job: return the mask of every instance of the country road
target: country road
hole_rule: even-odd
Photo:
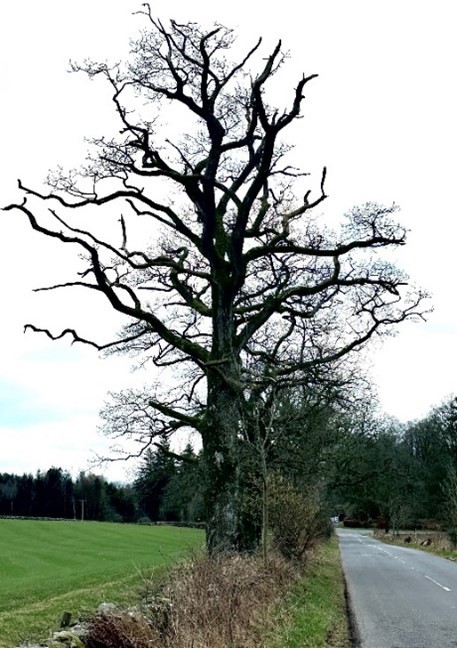
[[[347,583],[349,598],[358,637],[356,645],[362,648],[449,648],[457,646],[457,564],[422,551],[405,547],[384,544],[371,536],[349,529],[338,529],[343,567]]]

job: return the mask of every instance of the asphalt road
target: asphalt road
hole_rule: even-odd
[[[405,547],[384,544],[370,536],[348,529],[338,529],[343,567],[346,578],[350,604],[353,614],[358,640],[355,645],[365,648],[446,648],[457,647],[457,564],[422,551]]]

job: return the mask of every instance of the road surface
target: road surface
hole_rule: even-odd
[[[356,645],[362,648],[448,648],[457,647],[457,564],[422,551],[406,547],[385,544],[368,535],[349,529],[338,529],[343,567],[347,583],[350,605],[353,615],[357,637]]]

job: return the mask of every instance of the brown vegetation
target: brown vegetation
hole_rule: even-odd
[[[424,529],[421,530],[398,532],[394,534],[386,534],[375,530],[374,534],[378,539],[395,544],[409,544],[415,547],[430,547],[438,551],[451,551],[453,548],[453,543],[447,532]]]
[[[191,560],[175,569],[166,585],[158,587],[153,578],[147,586],[142,607],[133,611],[113,611],[102,614],[93,619],[90,625],[86,642],[87,648],[184,648],[259,648],[266,644],[264,639],[268,626],[269,612],[300,575],[300,569],[298,565],[277,557],[271,557],[266,569],[260,559],[247,556],[234,556],[216,560],[207,558]]]

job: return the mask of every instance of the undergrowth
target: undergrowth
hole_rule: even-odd
[[[236,556],[217,560],[199,557],[193,558],[173,569],[167,584],[158,586],[154,578],[146,587],[143,604],[135,610],[114,612],[99,615],[92,620],[86,640],[87,648],[210,648],[259,648],[268,646],[266,628],[273,624],[273,608],[299,578],[302,572],[298,564],[276,556],[271,557],[267,566],[256,557]]]
[[[337,540],[333,538],[328,542],[323,542],[312,550],[305,565],[276,556],[271,556],[267,567],[256,557],[237,556],[218,560],[196,557],[174,568],[166,584],[153,578],[145,582],[142,605],[130,611],[117,611],[99,615],[92,620],[86,644],[88,648],[207,648],[348,648],[350,644],[342,571]]]

